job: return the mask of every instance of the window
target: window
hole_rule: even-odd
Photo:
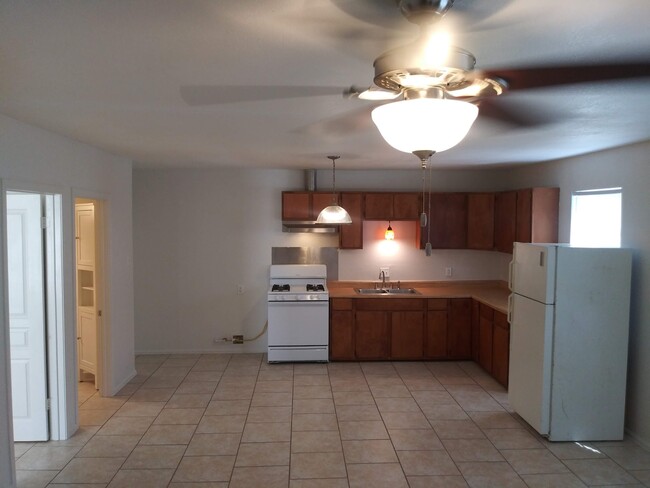
[[[572,193],[571,214],[570,245],[580,247],[620,247],[621,237],[621,216],[622,188],[617,188],[576,191]]]

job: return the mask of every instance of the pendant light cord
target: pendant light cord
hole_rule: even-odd
[[[338,205],[338,202],[336,196],[335,175],[335,161],[341,157],[337,155],[333,155],[331,156],[327,156],[328,158],[332,160],[333,169],[333,173],[332,180],[333,178],[332,193],[332,199],[333,205]]]
[[[430,218],[431,208],[431,197],[432,175],[432,165],[429,159],[429,185],[428,206],[428,215],[429,219],[427,231],[428,235],[427,238],[427,242],[430,242],[431,224]]]

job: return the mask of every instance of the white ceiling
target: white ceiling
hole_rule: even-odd
[[[417,159],[388,147],[372,124],[364,100],[345,100],[338,92],[352,84],[369,86],[373,77],[373,60],[386,49],[412,40],[418,33],[387,0],[377,0],[380,23],[365,22],[349,14],[358,0],[96,0],[0,0],[0,112],[132,159],[141,167],[211,167],[328,168],[327,154],[342,154],[337,168],[417,168]],[[455,31],[454,43],[476,54],[478,68],[519,67],[565,63],[610,62],[650,59],[650,0],[595,1],[591,0],[458,0],[445,22]],[[555,121],[532,128],[518,128],[480,118],[460,146],[434,156],[436,166],[447,167],[535,162],[560,158],[650,139],[650,79],[511,92],[498,100],[504,108],[545,115]],[[236,101],[268,93],[268,86],[326,86],[331,95],[266,100]],[[222,97],[233,101],[192,107],[181,98],[181,86],[214,85]],[[352,127],[341,118],[350,111],[356,114]],[[395,27],[377,26],[394,15]],[[491,14],[479,22],[475,15],[486,10]]]

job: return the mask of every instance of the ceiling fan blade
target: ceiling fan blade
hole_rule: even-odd
[[[558,114],[552,114],[540,107],[534,107],[529,104],[513,103],[511,99],[487,98],[478,102],[479,110],[479,117],[484,118],[488,118],[503,123],[522,128],[534,127],[551,123],[559,119]]]
[[[370,103],[342,115],[322,120],[298,129],[297,133],[323,137],[332,136],[343,136],[351,133],[364,131],[373,126],[371,116],[371,112],[378,104],[374,103]]]
[[[520,90],[574,84],[605,81],[650,77],[650,61],[604,64],[566,65],[519,68],[493,69],[482,70],[483,75],[490,78],[501,78],[507,82],[510,90]]]
[[[340,95],[344,93],[345,87],[317,86],[291,86],[271,85],[253,86],[231,85],[189,85],[180,87],[181,98],[190,106],[200,106],[242,102],[265,101],[306,97]]]

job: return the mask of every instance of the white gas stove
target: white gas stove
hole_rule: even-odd
[[[329,325],[329,294],[327,288],[327,271],[325,265],[270,265],[270,287],[268,293],[268,362],[295,361],[328,361]]]

